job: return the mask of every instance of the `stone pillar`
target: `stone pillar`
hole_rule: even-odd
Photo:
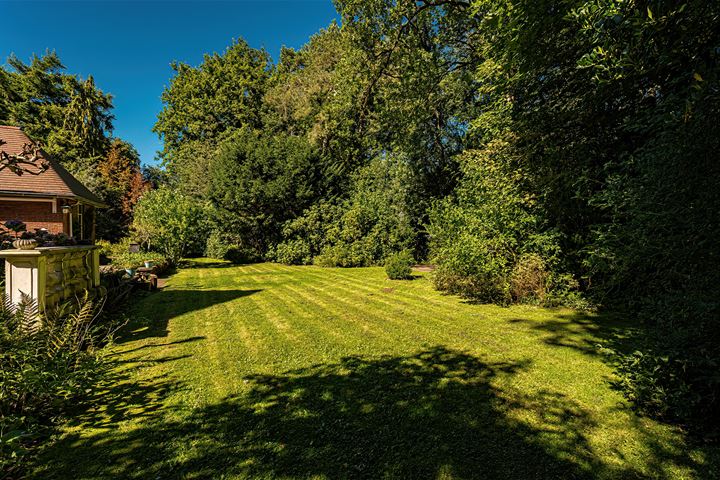
[[[0,250],[0,258],[4,257],[6,270],[5,293],[12,303],[17,305],[22,300],[22,294],[27,294],[37,302],[39,310],[43,311],[75,296],[81,295],[87,290],[92,292],[100,286],[99,265],[99,246],[76,246],[74,247],[50,247],[31,250]]]
[[[38,306],[40,310],[44,310],[46,270],[46,259],[39,250],[8,250],[0,252],[5,259],[5,295],[10,299],[11,303],[15,305],[19,304],[22,298],[22,294],[26,294],[38,302]]]

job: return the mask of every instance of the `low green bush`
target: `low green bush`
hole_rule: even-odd
[[[226,260],[236,264],[252,263],[263,260],[262,257],[258,255],[254,249],[247,247],[243,247],[233,240],[232,236],[218,230],[214,230],[208,237],[204,253],[206,257],[221,260]]]
[[[220,260],[224,260],[231,246],[226,240],[222,232],[215,230],[210,233],[207,240],[204,253],[205,257]]]
[[[319,263],[315,259],[329,244],[330,240],[336,236],[336,223],[342,215],[342,207],[329,202],[321,201],[304,211],[301,216],[285,223],[282,230],[282,236],[284,240],[277,245],[268,252],[268,258],[279,263],[292,264],[304,264]]]
[[[224,259],[235,264],[248,264],[263,261],[263,257],[259,255],[255,249],[247,247],[243,247],[234,245],[229,248]]]
[[[388,257],[385,262],[385,270],[389,279],[397,280],[408,279],[412,277],[411,272],[412,267],[414,264],[414,259],[411,252],[408,250],[404,250]]]
[[[144,266],[145,262],[152,262],[157,268],[162,269],[169,267],[170,263],[162,253],[148,251],[130,252],[130,245],[133,243],[131,237],[125,237],[115,244],[102,240],[95,243],[101,247],[100,252],[101,258],[104,257],[108,259],[111,265],[120,269],[134,269]]]
[[[118,254],[112,257],[112,264],[123,269],[135,269],[144,266],[145,262],[151,262],[156,265],[160,265],[166,263],[165,257],[161,254],[154,252],[139,252],[135,253],[129,252],[123,252],[125,253]]]
[[[291,239],[276,246],[271,253],[271,258],[280,263],[291,265],[306,265],[312,263],[312,255],[310,246],[307,241],[300,239]]]

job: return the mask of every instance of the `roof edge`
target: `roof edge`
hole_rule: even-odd
[[[99,208],[108,208],[108,204],[91,199],[86,198],[78,195],[70,195],[58,193],[46,192],[23,191],[11,190],[0,190],[0,196],[9,197],[13,197],[46,198],[69,199],[79,200],[83,202]]]

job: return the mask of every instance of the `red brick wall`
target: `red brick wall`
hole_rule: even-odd
[[[18,219],[26,223],[28,231],[32,231],[37,228],[44,228],[53,233],[59,233],[63,232],[63,214],[58,206],[58,213],[52,213],[52,205],[50,202],[16,201],[0,200],[0,223],[4,223],[8,220]]]

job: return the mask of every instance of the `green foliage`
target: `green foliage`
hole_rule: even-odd
[[[214,159],[209,181],[211,188],[209,197],[217,212],[218,222],[224,232],[231,233],[235,244],[254,253],[259,257],[264,256],[270,246],[279,240],[282,223],[299,215],[309,204],[316,194],[317,158],[313,149],[303,138],[286,135],[267,137],[245,129],[234,133],[222,142]]]
[[[464,175],[455,195],[437,204],[430,217],[431,259],[437,266],[434,276],[435,285],[441,289],[470,296],[484,301],[509,302],[514,298],[518,300],[538,294],[544,299],[549,281],[546,270],[558,267],[560,252],[557,239],[551,232],[543,231],[536,200],[527,191],[527,176],[520,170],[513,167],[514,157],[506,144],[499,143],[482,151],[467,151],[460,159]],[[534,292],[527,291],[519,286],[524,282],[535,284]],[[530,275],[539,277],[531,280]]]
[[[114,244],[107,241],[99,241],[95,243],[101,247],[100,255],[110,260],[110,264],[120,269],[134,269],[144,266],[144,262],[151,262],[157,266],[161,267],[169,262],[164,255],[158,252],[148,251],[130,252],[130,245],[134,243],[131,237],[126,237]]]
[[[279,63],[272,76],[271,83],[264,100],[267,111],[263,119],[266,128],[276,132],[284,132],[305,137],[312,146],[320,153],[323,170],[323,179],[329,194],[342,194],[353,171],[366,161],[366,149],[373,144],[373,137],[363,134],[360,128],[357,109],[357,103],[369,73],[365,67],[368,63],[368,55],[361,46],[353,42],[348,33],[333,22],[329,27],[312,36],[307,44],[297,51],[286,48],[282,50]]]
[[[37,445],[43,426],[57,419],[66,407],[87,396],[95,387],[104,369],[100,347],[110,339],[115,326],[98,320],[104,302],[103,298],[93,300],[86,296],[76,304],[64,304],[42,316],[38,314],[37,305],[26,297],[16,309],[6,301],[0,305],[0,470],[6,473],[18,471],[29,448]]]
[[[166,261],[165,255],[155,252],[140,252],[132,253],[126,250],[125,252],[116,254],[112,258],[112,264],[123,269],[135,269],[144,266],[144,262],[151,262],[156,265],[160,265]]]
[[[401,157],[377,157],[353,177],[351,196],[339,205],[328,203],[317,203],[301,217],[285,226],[283,234],[287,240],[275,248],[275,257],[278,261],[292,263],[310,263],[311,259],[318,265],[351,267],[381,264],[389,254],[414,246],[416,234],[412,226],[410,213],[412,173]]]
[[[321,201],[314,204],[295,219],[288,221],[283,227],[282,236],[285,240],[274,247],[270,252],[269,257],[280,263],[293,264],[313,264],[313,259],[330,246],[330,232],[335,229],[335,225],[343,215],[343,207],[327,202]]]
[[[207,238],[204,255],[209,258],[221,260],[226,260],[238,264],[253,263],[262,260],[255,252],[234,243],[232,239],[235,236],[222,231],[217,230],[213,230]]]
[[[510,289],[510,293],[513,300],[518,302],[529,301],[535,301],[539,303],[543,303],[547,295],[549,287],[549,275],[544,261],[539,255],[533,253],[520,256],[513,268],[509,279]]]
[[[227,242],[224,234],[217,230],[213,230],[208,237],[205,248],[204,255],[206,257],[219,260],[224,259],[231,247],[231,245]]]
[[[161,187],[144,195],[136,207],[132,228],[136,235],[149,249],[159,251],[171,264],[176,265],[181,258],[195,252],[202,252],[205,245],[205,238],[211,227],[210,209],[206,206],[183,194],[168,187]]]
[[[28,65],[12,55],[7,61],[8,67],[0,68],[0,124],[22,125],[24,131],[33,139],[40,142],[45,150],[59,159],[71,170],[91,165],[103,156],[108,145],[107,134],[112,128],[112,105],[111,96],[100,91],[95,85],[92,77],[82,80],[76,76],[63,72],[64,68],[58,56],[53,52],[40,57],[34,55]]]
[[[200,185],[200,190],[184,189],[185,194],[206,192],[204,179],[213,157],[212,153],[223,133],[246,127],[251,129],[261,127],[262,100],[266,87],[270,60],[266,52],[250,48],[244,40],[237,40],[222,54],[205,55],[202,64],[196,68],[176,61],[172,66],[176,74],[162,95],[164,107],[153,130],[164,139],[165,147],[162,154],[166,164],[179,178],[182,186]]]
[[[411,251],[407,250],[404,250],[391,255],[385,260],[385,271],[389,279],[396,280],[400,280],[412,278],[411,269],[415,262]]]
[[[349,260],[344,266],[356,266],[380,264],[390,253],[414,247],[416,236],[412,223],[413,192],[415,177],[404,156],[398,155],[383,155],[373,159],[369,165],[363,168],[354,176],[350,198],[335,230],[330,232],[330,241],[334,247],[347,250],[350,256]]]
[[[294,239],[292,240],[288,240],[277,245],[272,252],[271,257],[276,261],[284,264],[293,265],[307,265],[312,263],[312,257],[310,242],[299,239]]]

